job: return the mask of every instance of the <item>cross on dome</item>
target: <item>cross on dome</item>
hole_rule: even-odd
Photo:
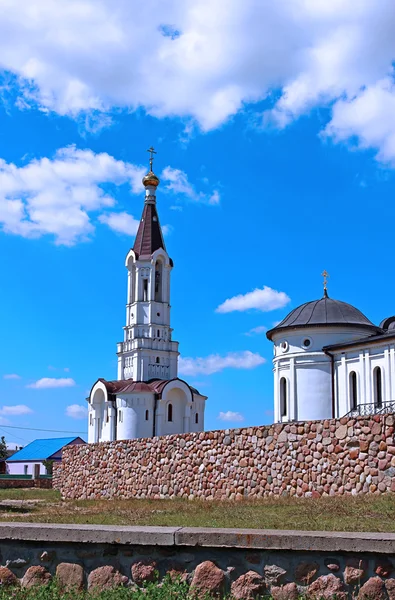
[[[152,146],[146,151],[150,153],[150,157],[149,161],[150,165],[150,171],[152,172],[153,161],[154,159],[153,154],[157,154],[157,152],[155,151],[153,146]]]
[[[324,296],[327,297],[328,295],[327,288],[328,278],[330,277],[329,273],[325,270],[324,270],[321,275],[322,275],[324,279],[323,282],[324,292]]]
[[[151,196],[155,193],[154,191],[160,182],[159,178],[154,174],[152,169],[153,167],[154,154],[158,154],[157,153],[152,146],[146,151],[150,153],[149,163],[150,165],[150,169],[148,173],[144,176],[142,182],[145,187],[150,189],[149,195]]]

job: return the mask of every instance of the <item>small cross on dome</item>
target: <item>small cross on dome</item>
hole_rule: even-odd
[[[328,296],[327,289],[328,278],[330,277],[329,273],[325,270],[324,270],[321,275],[322,275],[324,279],[323,283],[324,291],[324,296],[326,297]]]
[[[151,147],[146,151],[150,153],[150,157],[149,161],[150,165],[150,170],[152,173],[153,162],[154,158],[153,154],[157,154],[157,153],[154,149],[152,145]]]

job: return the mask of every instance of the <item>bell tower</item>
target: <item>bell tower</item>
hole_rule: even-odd
[[[172,341],[172,330],[170,326],[170,276],[173,264],[166,250],[156,206],[156,191],[160,181],[152,170],[154,150],[151,146],[150,151],[150,170],[142,181],[145,188],[145,201],[142,216],[133,247],[127,255],[125,264],[128,271],[128,285],[126,311],[126,325],[124,329],[124,341],[117,344],[118,368],[118,380],[132,379],[136,381],[148,381],[154,378],[169,380],[177,377],[178,367],[178,342]]]

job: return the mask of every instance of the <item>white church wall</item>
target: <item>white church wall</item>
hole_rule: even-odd
[[[123,394],[117,397],[117,417],[116,436],[118,440],[131,439],[142,437],[152,437],[153,433],[153,419],[154,397],[154,393],[147,393],[138,395],[130,394]]]
[[[366,337],[366,329],[330,327],[326,326],[289,330],[279,332],[273,336],[274,346],[274,370],[275,422],[283,422],[295,420],[310,420],[332,418],[332,374],[331,359],[321,348],[344,342],[354,341]],[[348,384],[343,383],[349,376],[351,369],[348,365],[354,361],[358,379],[359,377],[359,351],[349,352],[349,360],[337,366],[336,392],[335,399],[335,416],[339,417],[349,411],[350,400],[348,392]],[[284,415],[284,397],[286,397],[286,411]],[[285,385],[282,381],[283,377],[286,382],[286,393],[284,393]]]
[[[296,399],[297,405],[296,420],[320,420],[332,417],[331,369],[330,363],[314,361],[313,365],[296,365]]]
[[[103,383],[98,381],[92,389],[89,400],[88,421],[88,443],[95,443],[101,441],[102,433],[102,428],[104,416],[104,407],[107,397],[107,392]]]
[[[203,397],[199,395],[193,394],[193,401],[190,410],[190,432],[199,432],[204,430],[204,413],[205,401]],[[197,420],[195,419],[197,414]]]
[[[342,351],[338,351],[335,358],[337,403],[339,408],[339,417],[353,409],[350,382],[351,373],[355,371],[357,378],[357,404],[372,404],[377,402],[377,395],[375,379],[375,369],[380,368],[382,380],[382,402],[388,402],[394,399],[392,388],[392,380],[394,371],[391,367],[391,349],[395,349],[393,344],[384,344],[381,342],[375,343],[373,341],[371,346],[363,346]]]

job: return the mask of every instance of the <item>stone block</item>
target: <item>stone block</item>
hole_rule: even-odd
[[[23,588],[31,589],[32,587],[46,585],[50,582],[52,578],[50,574],[47,569],[41,566],[31,566],[26,572],[22,580],[21,584]]]
[[[153,582],[157,580],[157,565],[156,561],[150,560],[145,560],[141,561],[137,561],[131,565],[131,572],[133,580],[137,585],[141,586],[147,582]]]
[[[225,585],[225,577],[224,572],[220,569],[211,561],[204,561],[197,566],[194,573],[191,584],[192,589],[199,597],[204,598],[205,595],[210,594],[215,597],[219,597],[223,594]]]
[[[387,596],[384,581],[379,577],[371,577],[360,589],[357,598],[360,600],[386,600]]]
[[[257,596],[261,597],[265,593],[266,589],[265,581],[263,579],[259,574],[254,571],[249,571],[245,574],[240,576],[237,580],[232,583],[231,590],[231,595],[234,600],[254,600]]]
[[[0,569],[0,586],[8,587],[13,586],[15,586],[19,584],[19,580],[18,579],[12,571],[6,567],[1,566]]]
[[[319,577],[317,580],[308,587],[308,598],[312,600],[327,600],[336,598],[336,600],[347,600],[347,594],[344,585],[340,579],[332,574],[328,575]]]
[[[118,587],[125,586],[128,582],[128,577],[121,575],[121,573],[112,566],[103,566],[97,568],[90,573],[88,577],[88,590],[94,590],[98,591],[112,589]]]
[[[83,568],[81,565],[74,563],[61,563],[57,566],[56,573],[56,577],[59,587],[63,590],[70,591],[74,590],[78,593],[84,589],[84,573]]]

